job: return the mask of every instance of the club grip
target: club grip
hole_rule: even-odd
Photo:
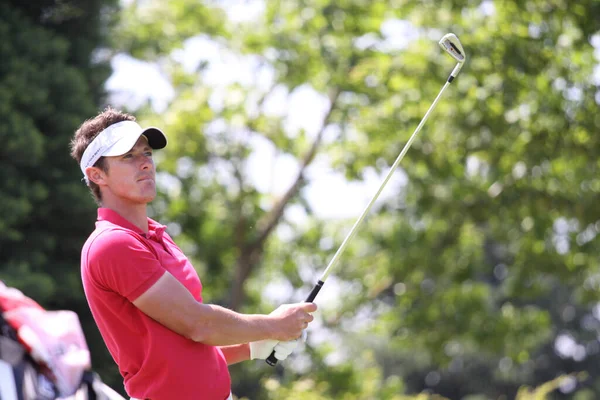
[[[324,282],[320,280],[319,280],[305,300],[305,302],[313,302],[319,292],[324,284]],[[269,357],[266,359],[266,363],[271,366],[275,366],[276,365],[278,361],[276,357],[275,356],[275,351],[273,350]]]

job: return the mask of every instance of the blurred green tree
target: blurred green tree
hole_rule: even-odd
[[[111,71],[109,60],[102,57],[102,46],[106,45],[105,35],[117,8],[117,0],[68,0],[64,1],[45,0],[41,1],[3,1],[0,6],[0,129],[0,205],[0,279],[10,286],[14,286],[49,309],[68,309],[76,311],[80,317],[93,355],[93,365],[109,384],[121,389],[123,381],[111,379],[118,374],[93,322],[83,293],[79,270],[80,249],[95,222],[95,206],[91,195],[87,193],[77,165],[69,156],[69,142],[73,133],[84,120],[94,115],[101,106],[105,95],[104,84]]]
[[[234,392],[252,398],[280,398],[304,390],[307,398],[394,398],[394,390],[415,393],[430,391],[455,400],[476,394],[487,398],[514,398],[522,385],[535,386],[567,373],[585,370],[589,377],[582,382],[561,386],[567,399],[576,390],[581,397],[600,394],[598,319],[598,212],[594,199],[600,189],[598,174],[598,86],[597,63],[599,2],[591,0],[570,4],[563,1],[290,1],[250,2],[240,11],[226,1],[209,6],[189,0],[132,2],[115,34],[115,49],[158,64],[176,91],[167,112],[140,111],[148,122],[164,125],[172,143],[159,159],[161,193],[152,210],[163,216],[202,276],[207,300],[247,311],[269,311],[274,301],[263,293],[279,288],[279,302],[304,298],[354,220],[327,219],[315,214],[309,185],[320,175],[334,171],[355,183],[385,173],[441,87],[453,65],[435,44],[449,30],[459,35],[470,58],[408,154],[386,196],[349,249],[336,276],[318,299],[320,321],[306,351],[276,370],[279,391],[271,392],[263,384],[274,371],[257,364],[234,366]],[[248,169],[259,145],[291,162],[295,173],[284,190],[261,187]],[[324,105],[310,117],[316,129],[296,129],[290,115],[311,102]],[[215,79],[215,58],[240,67],[219,71],[221,76],[248,70],[248,78]],[[301,104],[291,100],[307,93],[318,94]],[[267,176],[280,172],[282,162],[263,172]],[[308,375],[310,384],[297,383],[298,375]]]

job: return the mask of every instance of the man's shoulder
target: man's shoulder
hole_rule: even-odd
[[[94,231],[90,234],[83,247],[83,253],[89,256],[107,255],[129,248],[134,244],[138,244],[142,241],[138,234],[131,230],[114,224],[99,224]]]

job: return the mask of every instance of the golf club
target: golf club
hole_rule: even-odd
[[[349,232],[320,278],[304,302],[313,302],[319,292],[323,286],[332,269],[337,263],[340,257],[355,234],[358,228],[363,221],[384,188],[406,153],[417,135],[423,126],[448,85],[456,78],[466,59],[466,56],[462,46],[457,36],[452,33],[447,33],[439,42],[440,47],[455,60],[457,64],[449,76],[446,82],[429,108],[397,158],[379,188]],[[274,350],[266,360],[266,363],[273,367],[278,363]]]

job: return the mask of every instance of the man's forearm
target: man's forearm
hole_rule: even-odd
[[[178,280],[166,271],[155,284],[133,301],[134,305],[151,318],[177,333],[189,339],[209,345],[216,346],[230,346],[268,339],[283,341],[293,340],[299,336],[313,318],[311,314],[318,307],[313,303],[302,303],[282,305],[268,315],[256,314],[241,314],[216,305],[204,304],[197,301]]]
[[[250,358],[250,350],[248,344],[239,344],[241,345],[223,346],[219,346],[224,355],[228,365],[230,365],[244,361],[249,360]]]
[[[274,330],[273,324],[266,315],[246,314],[240,314],[220,306],[208,304],[201,304],[202,310],[196,321],[194,332],[193,340],[214,346],[225,346],[236,345],[266,339],[272,339],[278,334]]]

